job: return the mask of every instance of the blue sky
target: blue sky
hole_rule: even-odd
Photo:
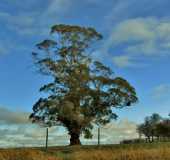
[[[0,5],[0,71],[1,75],[0,80],[0,105],[3,112],[6,108],[10,113],[21,112],[31,112],[32,106],[40,96],[39,90],[40,86],[47,82],[48,78],[37,74],[33,65],[32,60],[31,53],[34,49],[34,45],[45,38],[49,37],[49,32],[52,25],[61,23],[81,25],[94,27],[98,31],[103,34],[104,38],[100,45],[93,54],[95,58],[100,60],[113,69],[116,75],[122,76],[128,80],[136,89],[139,99],[139,103],[129,108],[115,111],[119,116],[120,119],[127,119],[138,123],[142,121],[144,117],[155,112],[159,113],[163,116],[167,116],[170,111],[170,62],[170,11],[169,13],[170,4],[169,0],[144,0],[140,1],[136,0],[111,0],[107,1],[99,0],[86,0],[82,1],[76,0],[23,0],[1,0]]]

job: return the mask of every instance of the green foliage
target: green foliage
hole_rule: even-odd
[[[165,119],[163,118],[158,114],[155,113],[150,116],[151,117],[146,117],[144,123],[139,125],[138,127],[138,131],[139,133],[144,135],[148,138],[152,137],[152,142],[156,136],[158,139],[163,138],[170,138],[170,120],[166,118]]]
[[[52,82],[41,87],[40,90],[48,93],[48,98],[41,98],[33,107],[33,112],[30,118],[35,122],[49,123],[53,125],[60,124],[66,127],[70,135],[74,137],[79,137],[80,133],[84,133],[86,138],[92,138],[91,131],[93,123],[101,124],[105,124],[116,118],[116,114],[112,112],[112,108],[120,108],[125,107],[137,102],[137,98],[135,90],[126,80],[120,77],[115,77],[111,69],[100,62],[93,60],[90,56],[90,48],[95,41],[102,39],[102,35],[92,28],[88,28],[77,26],[62,25],[56,25],[51,28],[51,33],[56,35],[56,40],[45,40],[36,45],[40,51],[33,54],[35,63],[38,67],[39,71],[43,74],[51,76],[54,80]]]
[[[164,120],[156,126],[156,128],[157,132],[160,137],[165,137],[170,138],[170,120],[168,119],[166,119]]]

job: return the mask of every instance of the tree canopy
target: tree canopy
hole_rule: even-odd
[[[166,118],[162,118],[159,114],[155,113],[150,116],[147,116],[145,119],[144,123],[140,124],[138,127],[138,132],[148,138],[149,142],[153,142],[156,137],[158,141],[159,140],[167,138],[170,138],[170,119]],[[153,139],[150,139],[151,138]]]
[[[93,127],[93,124],[99,124],[103,125],[110,122],[112,119],[116,119],[117,115],[113,112],[113,108],[122,108],[128,106],[130,106],[138,100],[135,89],[129,84],[129,82],[121,77],[115,77],[112,69],[100,62],[92,59],[90,49],[95,42],[102,39],[102,35],[92,28],[77,26],[60,24],[52,26],[51,33],[57,38],[53,39],[46,39],[36,45],[38,51],[33,53],[34,62],[40,72],[41,73],[53,77],[51,83],[43,85],[40,89],[41,92],[47,92],[47,98],[40,98],[33,107],[33,112],[30,116],[30,119],[34,122],[40,122],[50,126],[59,125],[66,127],[70,136],[70,145],[80,144],[79,136],[83,133],[87,139],[92,137],[91,131]]]

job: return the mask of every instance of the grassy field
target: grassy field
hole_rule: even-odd
[[[1,149],[0,152],[0,160],[170,160],[170,143],[166,142],[168,143],[161,143],[145,144],[141,144],[119,145],[109,145],[97,147],[98,146],[87,146],[77,147],[79,146],[71,147],[53,147],[49,148],[47,152],[44,149],[40,148],[29,148],[7,149]]]

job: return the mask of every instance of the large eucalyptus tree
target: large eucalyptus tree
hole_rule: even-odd
[[[92,59],[90,49],[95,42],[102,39],[102,35],[92,28],[60,24],[61,25],[54,25],[51,29],[51,33],[56,37],[55,40],[49,39],[43,41],[36,45],[39,51],[32,53],[36,64],[41,73],[52,77],[51,83],[43,85],[40,89],[40,91],[47,92],[47,98],[40,98],[33,107],[33,112],[30,116],[33,122],[41,122],[50,125],[61,125],[67,128],[70,138],[70,145],[76,145],[80,144],[79,136],[83,133],[86,139],[92,137],[91,131],[94,123],[103,125],[110,122],[110,121],[118,116],[113,112],[113,108],[122,108],[128,106],[130,106],[137,101],[137,98],[135,90],[126,80],[120,77],[115,77],[111,69],[100,62]]]

